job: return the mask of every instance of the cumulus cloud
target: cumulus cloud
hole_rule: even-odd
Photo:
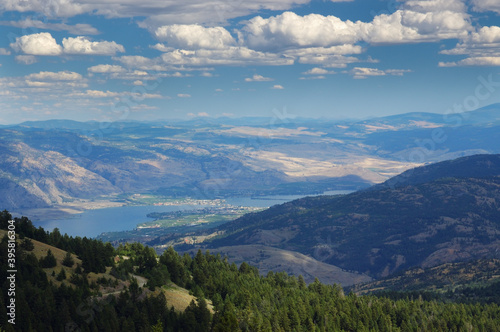
[[[88,68],[88,71],[94,73],[119,73],[124,72],[127,70],[126,69],[118,65],[101,64],[99,65],[93,66]]]
[[[206,28],[199,25],[180,25],[176,24],[174,25],[164,26],[157,28],[154,34],[159,40],[167,42],[168,46],[184,49],[222,49],[235,44],[235,40],[225,28],[221,27],[212,27]]]
[[[26,87],[33,88],[38,88],[40,92],[46,91],[50,91],[49,88],[53,91],[60,90],[64,91],[82,88],[86,88],[88,85],[86,80],[78,73],[70,71],[62,71],[56,72],[43,71],[27,75],[21,78],[11,80],[14,85],[20,88]],[[44,96],[45,99],[48,96]]]
[[[442,67],[468,66],[500,66],[500,56],[485,56],[481,57],[472,57],[461,60],[457,62],[439,62],[439,66]]]
[[[81,36],[74,38],[64,38],[62,42],[64,48],[64,52],[68,54],[77,54],[100,55],[114,55],[118,52],[125,52],[124,46],[120,45],[113,41],[105,41],[99,42],[91,41],[85,37]]]
[[[119,61],[124,65],[130,68],[136,68],[142,70],[149,71],[147,70],[156,71],[164,71],[168,70],[167,65],[166,67],[161,58],[155,58],[153,59],[142,56],[122,56],[120,57],[114,57],[113,60]]]
[[[11,53],[10,51],[5,48],[0,48],[0,55],[10,55]]]
[[[325,16],[317,14],[311,14],[304,16],[300,16],[292,12],[284,12],[282,14],[265,19],[259,16],[253,18],[249,20],[242,30],[245,41],[249,46],[255,49],[266,50],[274,50],[278,48],[286,48],[307,47],[328,46],[348,44],[353,44],[359,40],[356,24],[348,20],[344,21],[334,16]]]
[[[429,1],[427,7],[421,4],[425,2],[408,1],[403,8],[389,15],[385,14],[375,16],[371,22],[353,22],[349,20],[344,21],[337,17],[314,14],[300,16],[292,12],[286,12],[265,19],[259,16],[250,19],[242,29],[242,37],[250,47],[260,50],[272,50],[314,47],[327,47],[349,45],[362,41],[374,44],[381,43],[399,43],[432,41],[460,37],[466,35],[471,26],[467,14],[463,11],[463,5],[446,9],[442,8],[447,3],[443,1]]]
[[[40,33],[17,37],[15,42],[9,45],[16,51],[31,55],[55,56],[63,54],[76,54],[99,55],[114,55],[118,52],[125,52],[124,47],[113,41],[94,42],[85,37],[81,36],[74,38],[64,38],[62,42],[62,47],[55,40],[50,33],[44,32]]]
[[[180,98],[189,98],[192,96],[189,94],[183,94],[181,93],[176,95]]]
[[[472,0],[471,2],[473,5],[474,10],[482,12],[489,11],[493,11],[499,13],[500,13],[500,3],[496,0]]]
[[[403,0],[403,8],[411,9],[411,10],[419,12],[432,12],[449,10],[455,12],[465,12],[466,8],[465,4],[463,0],[407,0]]]
[[[452,55],[466,55],[467,58],[454,62],[440,62],[439,66],[443,67],[460,66],[495,66],[499,65],[498,58],[500,58],[500,27],[496,26],[489,26],[480,28],[476,31],[472,32],[460,42],[452,49],[440,51],[441,54]]]
[[[42,72],[30,74],[26,76],[27,79],[32,80],[38,80],[65,81],[73,81],[82,80],[83,76],[78,73],[69,71],[51,72],[46,71],[42,71]]]
[[[382,70],[374,68],[360,67],[354,67],[349,73],[356,79],[364,79],[368,77],[375,76],[387,76],[385,75],[401,76],[405,73],[411,72],[411,70],[393,69]]]
[[[360,54],[363,52],[363,48],[359,45],[347,44],[335,46],[327,47],[312,47],[300,48],[292,49],[284,51],[284,53],[290,56],[294,56],[298,57],[314,55],[341,55]]]
[[[499,43],[500,41],[500,27],[496,26],[485,26],[480,29],[476,32],[473,32],[469,37],[467,41],[467,42],[474,43],[484,44]]]
[[[281,90],[285,88],[281,85],[274,85],[270,88],[273,89]]]
[[[250,48],[263,51],[281,52],[286,55],[297,59],[299,63],[317,64],[332,67],[344,67],[348,64],[361,61],[357,58],[347,55],[358,54],[363,52],[360,42],[372,44],[428,42],[454,38],[464,38],[472,28],[464,3],[459,0],[429,0],[427,1],[403,1],[399,9],[390,14],[383,14],[375,16],[371,22],[343,20],[337,17],[312,14],[301,16],[291,12],[287,12],[267,18],[255,17],[245,22],[240,32],[240,40]]]
[[[274,79],[262,76],[262,75],[255,74],[250,78],[245,78],[245,81],[248,82],[258,82],[273,81]]]
[[[306,64],[319,65],[330,68],[345,68],[349,64],[360,62],[361,60],[355,57],[350,56],[348,57],[341,55],[334,55],[314,54],[299,57],[298,61],[301,63]]]
[[[422,13],[410,10],[399,10],[390,15],[380,15],[375,17],[371,23],[359,23],[359,29],[362,39],[372,44],[389,43],[405,43],[435,41],[445,39],[460,38],[466,36],[471,27],[467,14],[461,12],[443,11]]]
[[[305,75],[319,75],[332,74],[336,73],[334,71],[330,71],[323,68],[315,67],[305,72],[302,73]]]
[[[121,95],[120,94],[116,92],[107,91],[93,90],[87,90],[85,94],[86,95],[90,97],[99,98],[117,97]]]
[[[30,55],[40,55],[51,56],[60,55],[62,52],[62,48],[56,41],[51,34],[46,32],[41,33],[21,36],[22,37],[17,37],[15,42],[10,44],[10,45],[15,51],[24,53]]]
[[[182,50],[178,49],[173,51],[162,54],[161,58],[165,64],[172,65],[189,65],[193,66],[214,65],[288,65],[293,64],[294,60],[292,58],[278,54],[272,53],[266,53],[257,51],[244,47],[229,47],[226,49],[208,50],[204,49],[196,50]]]

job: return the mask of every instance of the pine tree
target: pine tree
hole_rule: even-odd
[[[63,265],[68,267],[72,267],[74,263],[74,261],[71,254],[68,252],[67,252],[62,262]]]
[[[56,280],[61,281],[66,279],[66,273],[64,268],[62,268],[60,272],[58,274]]]
[[[51,250],[49,249],[45,258],[40,259],[40,264],[42,268],[51,268],[56,266],[57,265],[57,261]]]

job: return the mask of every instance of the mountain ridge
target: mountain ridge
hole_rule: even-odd
[[[260,244],[300,252],[330,264],[376,277],[383,277],[402,269],[417,266],[429,267],[443,263],[483,257],[498,257],[500,245],[500,173],[496,176],[480,178],[439,178],[421,184],[361,191],[338,197],[321,196],[305,198],[272,207],[265,211],[246,215],[232,222],[223,225],[217,230],[226,232],[223,237],[213,239],[205,246],[210,247],[250,244]],[[500,160],[499,156],[490,156],[497,167]],[[468,157],[473,161],[484,157]]]
[[[286,117],[245,119],[198,119],[182,122],[80,122],[69,120],[54,120],[31,122],[0,128],[0,151],[10,159],[0,162],[0,177],[5,185],[0,197],[0,206],[24,213],[31,207],[47,208],[68,205],[82,209],[89,199],[108,201],[114,204],[129,204],[127,197],[134,194],[147,193],[162,196],[216,198],[235,196],[256,196],[274,194],[315,194],[330,190],[344,189],[357,190],[383,181],[406,170],[422,164],[460,156],[481,153],[500,153],[500,123],[496,124],[500,107],[499,103],[472,112],[467,119],[480,118],[474,126],[464,120],[460,126],[446,122],[442,115],[433,115],[435,121],[426,113],[410,113],[360,121],[332,121]],[[442,130],[447,140],[438,143],[426,144],[434,130]],[[40,160],[40,156],[50,161],[41,168],[30,161]],[[424,156],[416,160],[410,158],[416,154]]]

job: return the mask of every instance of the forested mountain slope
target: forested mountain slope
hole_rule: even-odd
[[[63,236],[57,232],[46,232],[41,228],[35,229],[27,218],[17,219],[11,223],[12,217],[5,211],[0,213],[0,229],[6,229],[10,224],[15,227],[19,244],[16,258],[15,307],[13,311],[7,307],[13,297],[6,291],[0,297],[0,330],[5,331],[184,331],[188,332],[207,331],[384,331],[409,330],[417,326],[422,331],[449,330],[453,331],[470,330],[500,331],[500,309],[497,305],[444,303],[405,298],[397,301],[382,297],[346,295],[339,285],[324,285],[317,281],[307,285],[302,278],[273,272],[261,277],[257,270],[246,263],[239,265],[228,263],[225,258],[198,251],[194,256],[177,254],[171,247],[158,258],[153,249],[134,243],[114,248],[99,241]],[[61,283],[52,282],[50,269],[61,269],[60,259],[43,257],[34,253],[36,246],[30,245],[28,238],[46,243],[74,254],[73,266],[64,266],[69,275],[56,277]],[[174,299],[167,299],[164,293],[176,285],[184,287],[197,298],[182,311],[171,309]],[[6,255],[0,255],[0,274],[3,280],[2,289],[12,287],[7,276],[8,266]],[[126,285],[123,289],[107,294],[101,293],[103,286],[116,283]],[[92,273],[109,270],[114,278],[101,278],[94,282],[89,282]],[[134,278],[129,278],[132,273],[148,280],[144,287]],[[9,239],[5,235],[0,243],[0,248],[6,253]],[[208,304],[210,299],[213,304],[213,311]]]
[[[377,277],[386,276],[396,271],[415,266],[429,267],[444,263],[483,257],[498,257],[500,252],[500,159],[498,155],[479,155],[423,167],[403,179],[410,184],[393,187],[382,186],[369,190],[360,191],[344,196],[325,196],[305,198],[274,207],[262,212],[250,214],[219,227],[226,234],[212,241],[208,247],[213,247],[249,244],[261,244],[304,253],[324,262]],[[463,175],[460,177],[449,177],[449,175]]]

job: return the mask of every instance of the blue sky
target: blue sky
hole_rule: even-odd
[[[500,2],[492,0],[426,0],[354,1],[262,0],[257,1],[195,0],[182,2],[170,0],[101,0],[3,0],[0,6],[0,78],[0,123],[5,124],[33,120],[60,119],[117,121],[230,116],[272,116],[277,109],[292,116],[338,118],[364,118],[416,111],[444,113],[462,108],[466,110],[500,101],[500,24]]]

